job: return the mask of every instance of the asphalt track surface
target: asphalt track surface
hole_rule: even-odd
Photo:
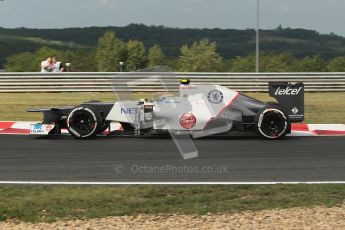
[[[275,141],[264,140],[255,138],[212,138],[195,140],[195,144],[199,151],[199,158],[183,160],[172,140],[168,138],[137,138],[99,137],[92,140],[77,140],[68,136],[37,138],[30,136],[6,135],[0,135],[0,181],[15,181],[88,182],[286,182],[345,181],[345,137],[289,137],[283,140]]]

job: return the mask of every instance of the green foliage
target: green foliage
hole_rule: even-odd
[[[297,63],[292,70],[294,72],[321,72],[326,71],[326,64],[324,59],[319,55],[314,55],[312,56],[308,56],[297,62]]]
[[[219,70],[222,62],[222,57],[217,53],[216,48],[217,46],[215,42],[211,42],[207,39],[203,39],[198,42],[194,42],[190,48],[186,45],[182,47],[180,51],[181,55],[179,59],[179,71],[184,72],[214,72]]]
[[[47,57],[56,57],[57,59],[61,59],[62,57],[62,51],[61,51],[47,47],[43,47],[39,49],[35,52],[35,57],[39,62],[43,60],[47,59]]]
[[[148,65],[149,67],[162,65],[166,64],[165,56],[159,45],[155,45],[149,49],[148,54]]]
[[[120,29],[114,27],[121,36],[117,37],[113,31],[106,31],[102,36],[103,28],[85,28],[68,29],[69,33],[75,31],[71,36],[72,40],[67,40],[67,35],[61,36],[46,30],[14,29],[6,29],[0,28],[0,43],[0,51],[4,51],[0,57],[0,62],[11,49],[17,52],[14,54],[6,57],[5,71],[40,71],[40,62],[50,56],[56,56],[60,61],[72,63],[71,71],[120,71],[120,62],[125,62],[125,71],[134,71],[148,66],[169,65],[174,71],[209,72],[217,71],[226,72],[255,72],[255,53],[247,53],[253,49],[252,40],[248,40],[246,44],[242,44],[252,32],[251,30],[244,31],[226,30],[193,30],[175,29],[160,27],[147,27],[143,25],[131,25]],[[321,35],[314,31],[278,27],[277,29],[263,32],[261,37],[260,72],[312,72],[331,71],[336,72],[345,71],[345,55],[326,61],[325,56],[334,56],[335,53],[324,55],[323,51],[314,47],[307,52],[312,53],[321,53],[317,55],[305,56],[310,41],[325,42],[324,51],[331,44],[345,44],[345,39],[334,34],[326,35]],[[100,35],[97,47],[93,49],[85,44],[90,38],[85,36],[84,46],[77,43],[84,40],[76,40],[78,31],[82,34],[87,32],[94,39],[95,34]],[[34,51],[17,53],[22,41],[34,42],[35,46],[29,45],[30,49],[36,47]],[[173,53],[177,51],[182,41],[186,44],[180,48],[180,58],[175,58]],[[201,33],[207,33],[214,42],[199,38]],[[125,42],[130,36],[141,40],[130,40],[127,44],[118,37],[124,37]],[[146,56],[145,47],[148,43],[153,45]],[[157,33],[166,36],[164,40],[157,40]],[[170,39],[177,33],[180,39]],[[150,39],[146,36],[148,31],[155,32],[150,34]],[[197,42],[193,42],[192,38],[202,39]],[[339,47],[335,49],[341,53],[343,48]],[[229,40],[226,47],[223,44],[225,40]],[[233,38],[229,39],[228,34],[234,34]],[[220,49],[221,56],[217,51],[220,42]],[[186,36],[180,32],[183,31],[191,36]],[[16,46],[11,46],[12,39]],[[222,59],[232,57],[237,54],[233,59]],[[219,40],[221,35],[225,35],[223,39]],[[162,53],[167,50],[168,56]],[[50,45],[42,48],[42,44]],[[154,46],[152,41],[158,41]],[[20,49],[24,51],[27,49],[22,47]],[[42,34],[42,38],[37,37]],[[304,39],[308,39],[307,44]],[[66,49],[61,50],[62,46]],[[66,30],[57,30],[61,32]],[[172,33],[164,35],[168,32]]]
[[[62,61],[63,51],[61,51],[47,47],[43,47],[39,49],[34,53],[33,65],[36,65],[37,67],[36,71],[40,71],[40,65],[42,61],[47,59],[49,57],[54,57],[58,60]]]
[[[340,56],[342,57],[338,57],[330,60],[327,66],[327,70],[331,72],[345,72],[345,56]]]
[[[32,53],[28,52],[22,52],[24,53],[15,54],[8,57],[6,61],[7,63],[5,66],[5,70],[9,72],[34,72],[38,70],[40,68],[38,63],[34,64],[33,59],[34,61],[35,57]]]
[[[35,53],[25,52],[9,56],[7,59],[7,62],[5,66],[5,70],[11,72],[40,72],[40,63],[48,57],[56,57],[60,61],[67,63],[72,63],[72,71],[96,71],[96,67],[94,58],[95,54],[92,52],[85,50],[80,50],[74,51],[72,50],[62,51],[45,47],[43,47],[34,52]]]
[[[146,66],[147,60],[145,48],[143,43],[139,41],[134,40],[130,40],[127,44],[127,60],[125,64],[126,66],[126,70],[129,71],[134,71],[145,68]]]
[[[107,31],[115,32],[118,37],[126,43],[131,39],[140,41],[144,43],[145,47],[151,47],[158,43],[168,58],[178,58],[180,47],[186,44],[190,45],[194,42],[206,37],[217,43],[217,49],[220,55],[226,59],[232,59],[238,56],[245,56],[251,53],[255,50],[255,44],[253,38],[255,35],[255,30],[251,29],[244,30],[228,29],[188,29],[168,28],[161,26],[149,26],[132,24],[124,27],[99,27],[77,28],[55,29],[34,29],[20,28],[12,29],[0,28],[0,69],[8,56],[22,52],[33,52],[42,46],[46,46],[60,50],[76,50],[95,47],[100,37]],[[299,59],[315,54],[319,54],[325,59],[330,59],[339,56],[345,56],[345,38],[331,34],[319,34],[318,32],[310,30],[277,27],[279,28],[272,30],[262,30],[260,47],[261,51],[271,53],[280,53],[289,52]]]
[[[55,57],[59,60],[61,60],[62,56],[62,51],[60,51],[46,47],[41,47],[43,48],[38,49],[35,53],[25,52],[13,55],[8,57],[7,59],[7,63],[5,66],[5,70],[11,72],[39,72],[40,70],[40,64],[42,61],[47,59],[47,57]]]
[[[76,51],[67,51],[62,54],[62,56],[61,60],[62,60],[66,63],[70,63],[72,64],[71,69],[70,71],[77,72],[95,72],[97,71],[97,67],[95,59],[95,50],[87,51],[89,50],[78,50]]]
[[[273,53],[267,54],[265,52],[262,56],[260,66],[260,71],[263,72],[289,72],[297,62],[296,58],[290,53],[272,54]]]
[[[239,57],[239,56],[232,60],[231,64],[231,68],[230,71],[233,72],[255,72],[256,67],[255,66],[255,54],[250,54],[248,55],[243,57]]]
[[[260,72],[289,72],[297,62],[296,58],[290,53],[272,54],[274,53],[261,53],[260,56],[260,63],[259,61],[260,69],[259,67]],[[244,57],[237,57],[232,60],[230,70],[232,72],[255,72],[256,58],[255,54],[251,54]]]
[[[124,42],[117,38],[114,32],[107,31],[104,34],[99,40],[96,50],[96,59],[98,71],[105,72],[118,71],[120,70],[120,66],[119,62],[123,61],[125,59],[126,51],[126,47]]]

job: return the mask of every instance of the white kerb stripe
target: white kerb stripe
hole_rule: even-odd
[[[345,125],[343,124],[309,124],[308,126],[310,131],[317,130],[322,130],[339,131],[345,131]]]

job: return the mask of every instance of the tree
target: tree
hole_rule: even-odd
[[[98,71],[105,72],[115,71],[119,71],[120,70],[120,66],[119,62],[124,61],[126,57],[126,46],[124,42],[117,38],[114,32],[108,31],[109,32],[105,32],[103,36],[99,39],[98,44],[96,50],[96,60]]]
[[[55,49],[52,49],[47,47],[43,47],[38,49],[35,53],[25,52],[9,56],[6,61],[5,70],[11,72],[39,72],[41,67],[40,66],[41,62],[45,60],[49,57],[55,57],[59,60],[61,60],[63,52]]]
[[[293,67],[296,63],[296,59],[293,54],[289,53],[273,54],[264,53],[261,55],[260,64],[260,71],[263,72],[289,72]]]
[[[146,67],[147,60],[145,48],[143,43],[139,41],[134,40],[130,40],[127,44],[127,53],[126,70],[129,71],[134,71],[140,69],[142,69]]]
[[[186,46],[188,45],[183,46],[180,50],[181,54],[179,58],[179,71],[184,72],[213,72],[219,70],[222,62],[222,57],[218,54],[216,50],[217,46],[215,42],[211,42],[207,39],[203,39],[198,42],[194,42],[191,47]]]
[[[260,69],[259,67],[260,72],[289,72],[293,67],[296,63],[296,59],[293,54],[289,53],[274,54],[272,53],[261,53],[260,56],[260,63],[259,61]],[[235,72],[255,72],[255,54],[251,54],[244,57],[237,57],[231,61],[231,66],[230,71]]]
[[[38,67],[40,65],[41,61],[45,60],[49,57],[55,57],[60,60],[61,60],[63,52],[63,51],[58,50],[47,47],[40,47],[35,53],[35,57],[36,61],[34,62],[38,63]]]
[[[95,56],[94,51],[84,50],[72,50],[62,51],[49,48],[43,46],[34,53],[26,52],[13,55],[9,56],[5,66],[5,70],[11,72],[36,72],[40,71],[40,63],[48,57],[56,57],[58,61],[66,63],[72,63],[72,71],[79,71],[81,72],[86,71],[91,72],[96,71]]]
[[[161,49],[159,45],[155,45],[149,49],[148,54],[148,66],[150,67],[155,66],[162,65],[166,63],[165,58],[165,56]]]
[[[231,61],[231,66],[230,71],[233,72],[255,72],[255,55],[253,54],[249,54],[248,56],[242,57],[239,56],[235,58]]]
[[[97,70],[97,66],[95,60],[95,50],[87,51],[89,50],[77,50],[75,51],[65,51],[61,60],[65,63],[70,63],[72,64],[70,69],[69,70],[69,71],[82,72],[96,72]]]
[[[327,66],[327,70],[331,72],[345,72],[345,56],[340,56],[342,57],[337,57],[335,58],[330,60]]]
[[[314,55],[312,56],[308,56],[297,62],[297,63],[292,70],[292,71],[297,72],[322,72],[326,70],[326,66],[325,62],[321,57],[320,55]]]
[[[33,54],[29,52],[24,52],[22,53],[16,54],[9,56],[6,60],[5,70],[9,72],[34,72],[38,70],[38,64],[36,67],[36,65],[33,61],[35,58]]]
[[[41,47],[34,53],[34,57],[35,57],[33,60],[36,66],[36,70],[40,71],[40,66],[41,62],[45,60],[49,57],[54,57],[61,61],[62,60],[63,52],[63,51],[58,50],[47,47]]]

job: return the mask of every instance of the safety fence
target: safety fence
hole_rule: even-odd
[[[47,74],[35,73],[0,73],[0,92],[4,93],[7,92],[106,92],[114,90],[121,91],[147,92],[164,91],[168,89],[173,91],[178,89],[179,79],[189,78],[193,84],[216,84],[225,86],[232,89],[244,92],[268,92],[268,82],[304,82],[306,91],[313,92],[334,92],[339,91],[345,92],[345,73],[242,73],[183,73],[161,72],[136,72],[118,73],[120,72],[108,73],[95,72],[91,73],[71,72],[69,73],[51,73]]]

